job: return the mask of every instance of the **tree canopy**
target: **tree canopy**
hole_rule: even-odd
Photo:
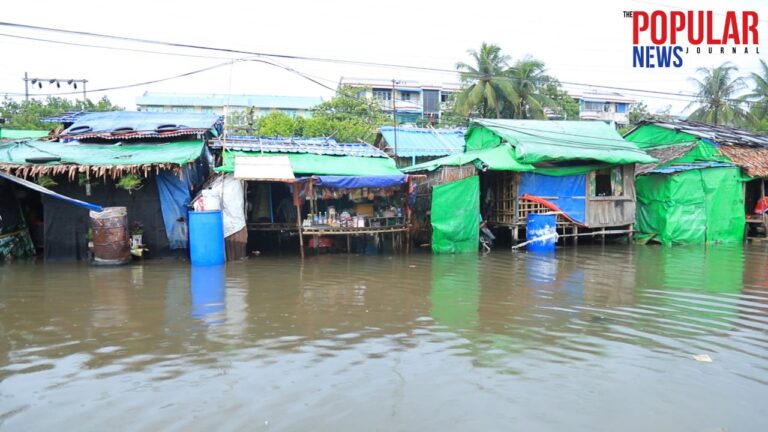
[[[112,104],[108,98],[105,96],[95,102],[89,99],[84,102],[80,100],[76,101],[59,97],[49,97],[44,100],[19,101],[6,97],[0,105],[0,116],[6,119],[5,128],[12,129],[41,130],[49,130],[53,126],[49,123],[42,123],[39,119],[71,111],[83,111],[94,112],[122,110],[122,108]]]
[[[738,92],[747,87],[742,77],[733,77],[739,69],[729,61],[717,67],[707,68],[701,67],[696,70],[700,78],[693,77],[688,79],[696,86],[696,99],[688,105],[688,107],[697,106],[699,107],[689,115],[688,120],[700,121],[717,125],[724,125],[737,126],[745,124],[749,114],[743,109],[741,101],[736,97]]]

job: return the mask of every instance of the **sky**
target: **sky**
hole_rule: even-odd
[[[94,100],[104,95],[124,108],[134,111],[136,98],[145,92],[252,94],[331,97],[341,77],[377,78],[445,83],[456,83],[455,62],[468,61],[467,49],[478,49],[483,41],[499,45],[514,61],[529,55],[545,61],[549,73],[561,80],[569,91],[585,91],[591,84],[627,88],[622,93],[646,103],[652,112],[667,109],[673,114],[683,113],[690,99],[679,95],[695,91],[689,80],[698,67],[713,67],[730,60],[743,76],[759,70],[759,58],[768,59],[768,0],[657,0],[589,0],[561,2],[465,1],[400,1],[376,2],[337,0],[246,1],[134,0],[129,2],[28,0],[6,2],[0,20],[5,22],[263,53],[404,65],[412,68],[405,68],[261,57],[127,42],[0,26],[0,94],[23,99],[25,71],[33,78],[87,79],[88,97]],[[624,10],[712,10],[721,21],[726,10],[759,12],[759,54],[691,54],[684,56],[682,68],[632,68],[632,20],[623,17]],[[63,83],[60,89],[47,83],[30,91],[33,96],[49,94],[71,97],[72,88]],[[103,92],[93,90],[130,85],[179,75],[220,65],[205,72],[156,83]],[[277,62],[300,73],[255,61],[230,61],[244,58]],[[636,90],[648,90],[675,93],[659,98]],[[67,45],[51,41],[101,46],[98,48]],[[425,72],[411,67],[442,69],[446,72]],[[21,39],[17,36],[49,41]]]

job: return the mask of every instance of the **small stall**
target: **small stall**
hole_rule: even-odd
[[[393,252],[407,250],[409,230],[410,209],[408,205],[410,186],[410,177],[406,175],[376,175],[374,176],[311,176],[297,179],[294,186],[294,202],[297,208],[299,230],[303,255],[304,237],[311,237],[308,246],[316,251],[321,248],[342,249],[344,245],[340,245],[334,241],[332,236],[343,236],[345,240],[345,250],[350,253],[353,249],[352,239],[362,239],[362,248],[369,247],[366,236],[370,236],[374,247],[383,246],[382,242],[390,240]]]

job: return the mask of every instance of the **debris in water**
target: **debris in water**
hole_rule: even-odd
[[[711,357],[709,355],[705,354],[701,354],[697,355],[693,355],[693,359],[700,362],[708,363],[712,363],[713,361]]]
[[[409,268],[416,268],[416,265],[409,265]]]

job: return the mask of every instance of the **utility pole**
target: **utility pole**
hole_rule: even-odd
[[[394,146],[395,160],[396,162],[398,157],[397,150],[397,130],[396,111],[396,107],[395,98],[396,92],[395,85],[397,81],[394,79],[392,79],[392,92],[391,96],[392,104],[393,127],[394,137]]]
[[[83,96],[83,102],[87,101],[87,96],[86,85],[88,81],[87,79],[75,79],[67,78],[69,79],[53,78],[30,78],[26,71],[23,79],[25,83],[25,99],[29,101],[29,83],[33,86],[37,84],[39,89],[43,89],[43,83],[47,81],[51,85],[55,84],[57,88],[60,88],[62,82],[73,87],[77,91],[79,82],[81,85]]]

